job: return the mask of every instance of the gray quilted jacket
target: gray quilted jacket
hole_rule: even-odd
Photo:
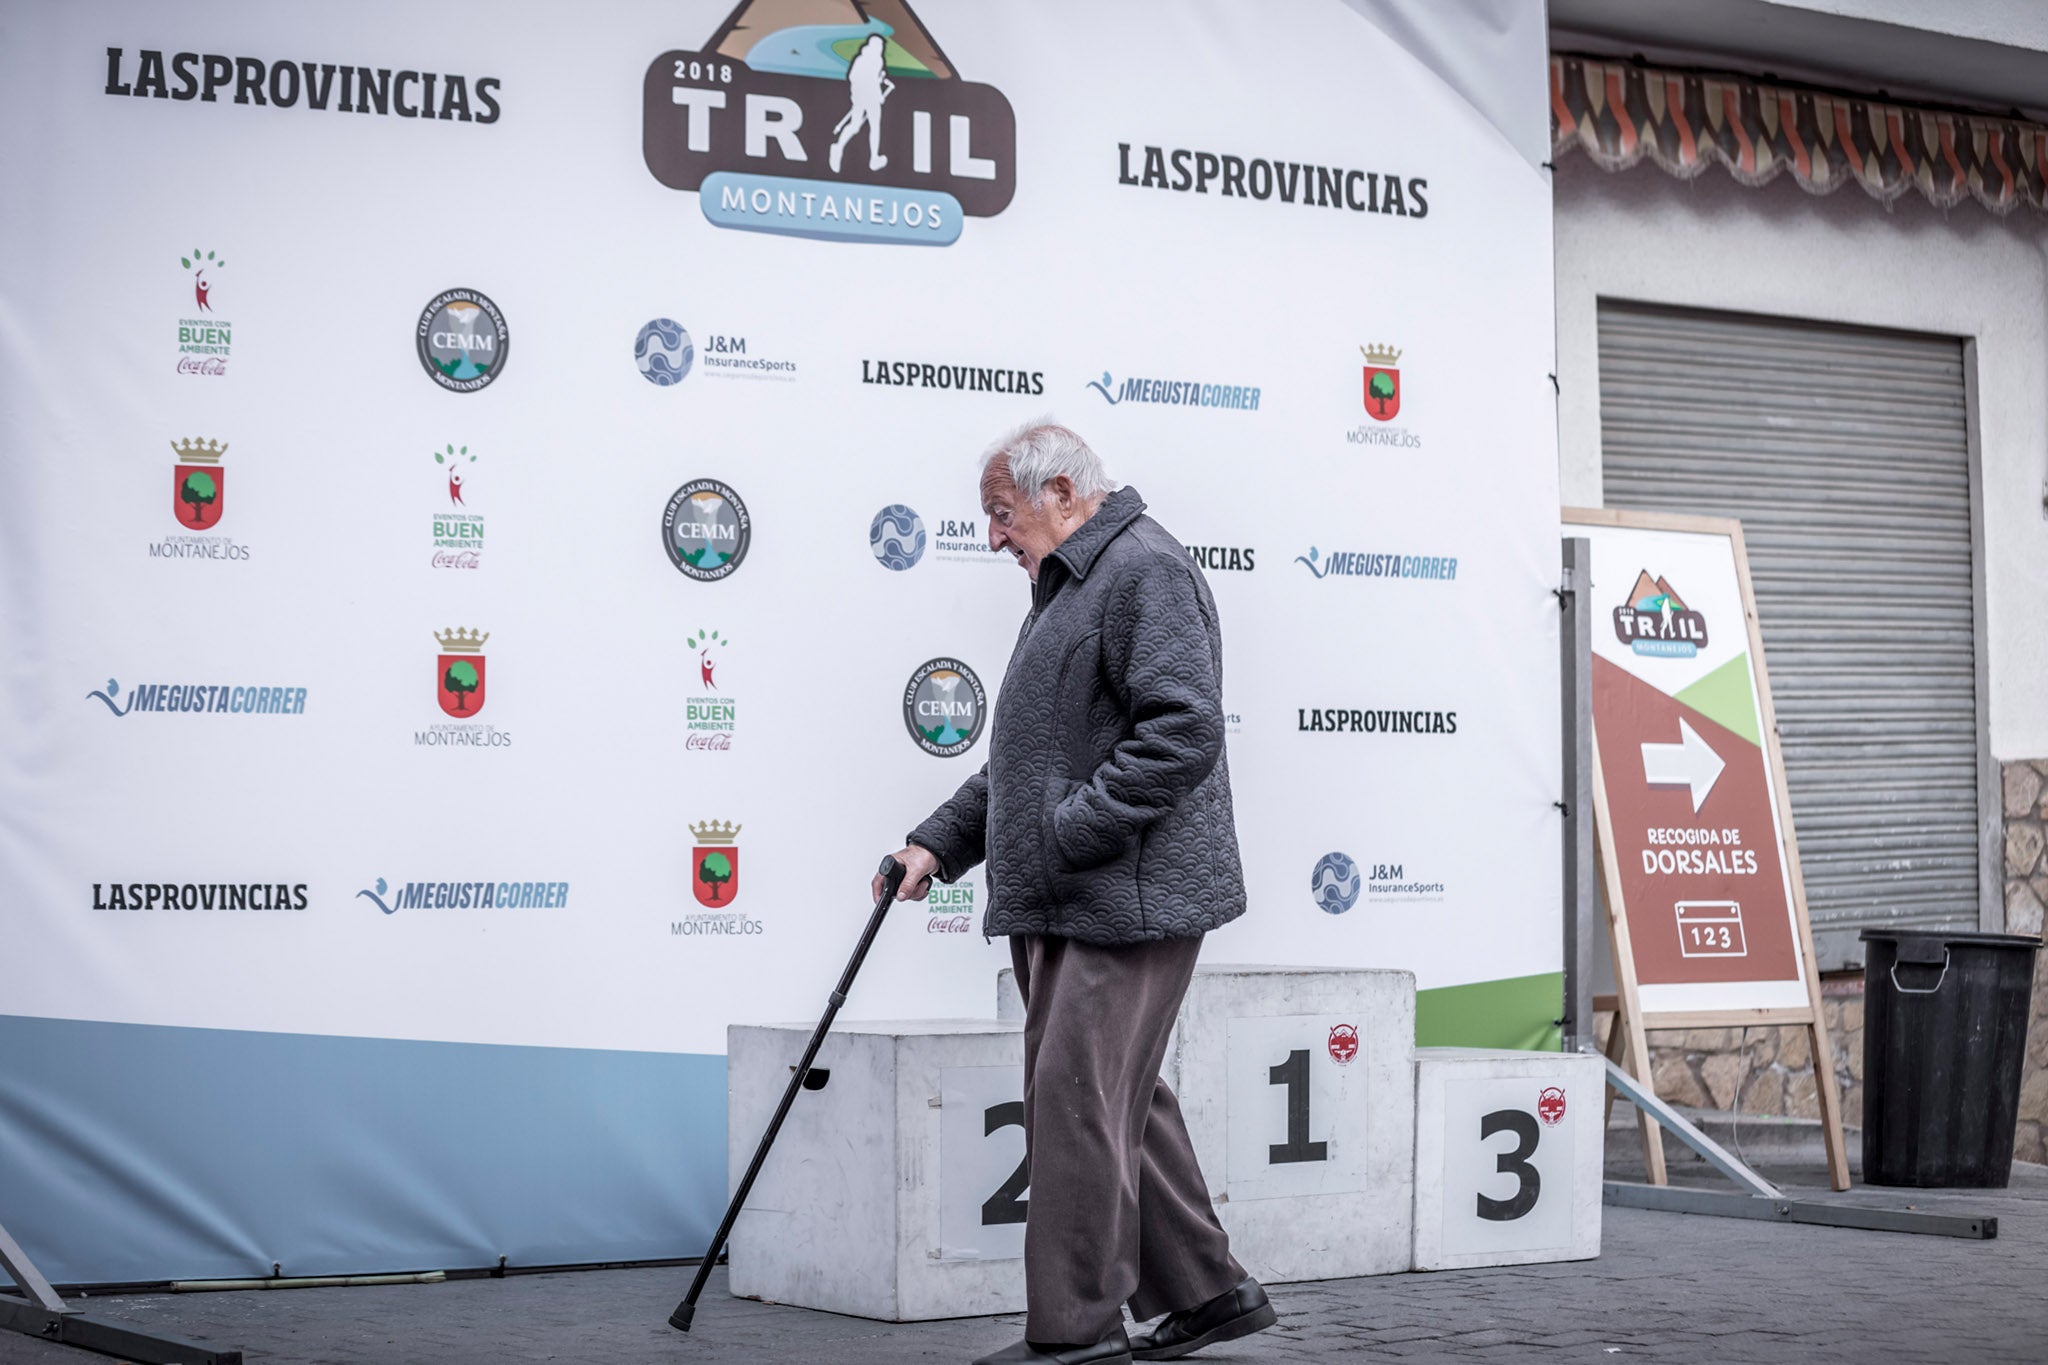
[[[907,840],[936,854],[942,880],[953,882],[986,857],[988,894],[984,934],[1055,934],[1104,945],[1198,936],[1244,913],[1245,893],[1234,826],[1220,699],[1221,640],[1214,598],[1183,546],[1145,512],[1135,489],[1114,494],[1045,561],[995,706],[988,761]]]

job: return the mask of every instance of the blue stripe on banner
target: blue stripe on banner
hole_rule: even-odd
[[[700,1254],[727,1197],[724,1056],[424,1042],[0,1017],[0,1219],[52,1282],[72,1284],[269,1275],[274,1261],[289,1276],[464,1268],[667,1258]]]

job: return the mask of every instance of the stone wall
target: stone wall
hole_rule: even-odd
[[[2004,897],[2007,932],[2041,934],[2048,900],[2048,760],[2005,762],[2001,772],[2005,870]],[[2027,1057],[2021,1092],[2015,1154],[2021,1161],[2048,1162],[2048,952],[2037,959]]]
[[[1657,1093],[1679,1105],[1754,1115],[1818,1118],[1815,1076],[1806,1031],[1799,1028],[1751,1029],[1723,1029],[1652,1033],[1651,1048]],[[2004,898],[2007,932],[2039,935],[2048,916],[2048,760],[2007,762],[2001,769],[2004,822]],[[2048,951],[2037,958],[2026,1065],[2023,1076],[2014,1154],[2021,1160],[2048,1164]],[[1860,972],[1823,978],[1824,1012],[1831,1037],[1846,1126],[1861,1124],[1863,991]]]
[[[1654,1081],[1658,1095],[1678,1105],[1750,1115],[1819,1118],[1817,1080],[1808,1033],[1804,1027],[1756,1027],[1653,1032],[1650,1036]],[[1836,1080],[1842,1096],[1845,1126],[1861,1126],[1863,1059],[1863,993],[1860,973],[1823,979],[1823,1012],[1830,1034]],[[1610,1016],[1602,1016],[1602,1042]]]

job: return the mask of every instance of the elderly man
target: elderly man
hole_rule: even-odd
[[[984,452],[981,491],[993,548],[1011,553],[1033,582],[1032,600],[999,695],[988,761],[894,855],[907,868],[901,898],[923,898],[933,874],[950,883],[986,858],[989,902],[983,931],[1007,935],[1026,1011],[1024,1117],[1031,1176],[1025,1255],[1028,1313],[1025,1339],[976,1363],[1092,1365],[1176,1357],[1274,1324],[1264,1291],[1235,1261],[1213,1210],[1174,1096],[1158,1075],[1170,1031],[1206,933],[1243,913],[1245,896],[1233,821],[1220,702],[1221,642],[1215,602],[1184,548],[1148,515],[1135,489],[1115,489],[1096,454],[1071,430],[1043,421],[1024,425]],[[1123,1304],[1139,1319],[1168,1314],[1148,1332],[1126,1339]]]

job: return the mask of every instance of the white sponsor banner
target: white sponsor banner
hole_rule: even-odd
[[[1346,5],[1172,6],[694,3],[616,3],[598,24],[558,4],[435,13],[391,6],[67,4],[11,14],[0,56],[11,192],[4,199],[0,542],[0,872],[9,888],[10,1013],[63,1018],[475,1042],[719,1052],[727,1023],[814,1017],[860,927],[874,861],[979,766],[1028,583],[986,545],[974,456],[1009,424],[1049,411],[1079,430],[1203,563],[1223,614],[1229,753],[1252,910],[1205,949],[1210,959],[1412,968],[1424,988],[1558,971],[1560,928],[1549,182],[1439,74]],[[982,942],[979,874],[937,903],[896,909],[847,1008],[848,1016],[986,1015],[1003,947]],[[1521,50],[1445,27],[1475,62],[1541,69],[1541,23]]]

